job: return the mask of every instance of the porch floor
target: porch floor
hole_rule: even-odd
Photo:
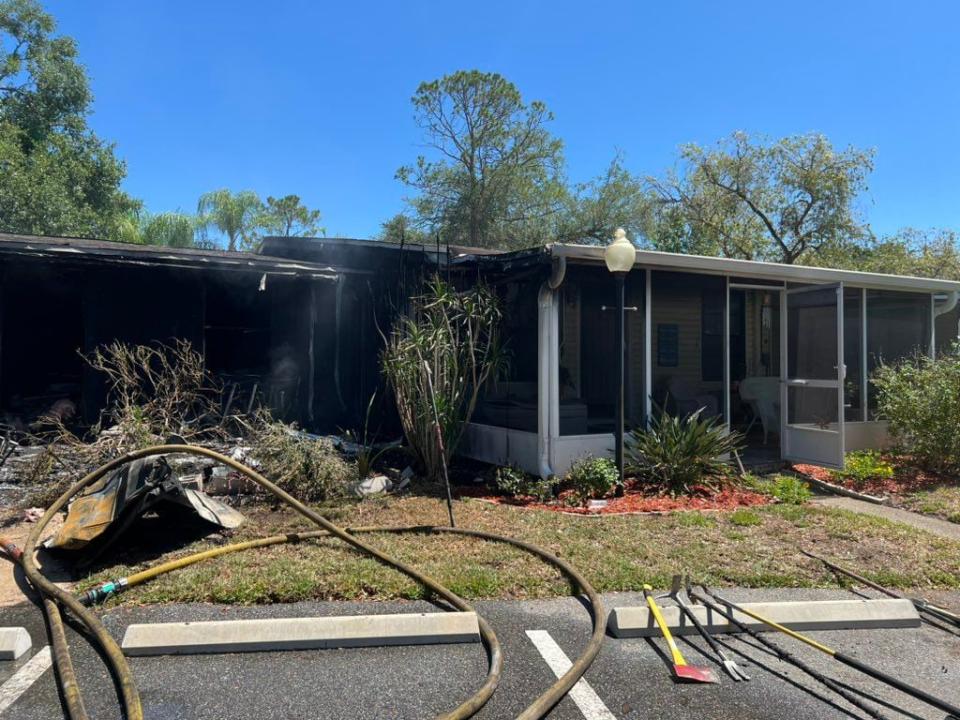
[[[755,473],[766,473],[775,472],[784,468],[787,464],[781,457],[779,445],[772,444],[768,446],[749,446],[740,453],[741,461],[747,471]]]

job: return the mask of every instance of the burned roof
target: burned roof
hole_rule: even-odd
[[[0,233],[0,257],[24,257],[78,263],[134,265],[194,269],[209,269],[311,277],[333,277],[350,269],[338,268],[307,261],[247,252],[234,252],[216,249],[179,248],[133,244],[83,238],[39,236],[7,233]]]

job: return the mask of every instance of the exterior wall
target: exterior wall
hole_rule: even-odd
[[[868,422],[844,422],[844,440],[845,452],[870,449],[884,449],[890,442],[887,423],[883,421],[870,421]]]
[[[615,440],[613,434],[599,434],[595,435],[562,436],[554,441],[554,453],[552,467],[557,476],[564,476],[578,459],[588,455],[596,457],[614,457],[614,444]]]
[[[496,465],[511,465],[535,475],[540,473],[538,454],[538,438],[536,433],[471,423],[466,428],[458,452],[461,456]],[[564,476],[576,460],[586,455],[612,458],[614,453],[614,436],[610,434],[562,436],[553,440],[553,455],[552,470],[558,476]]]
[[[459,455],[479,461],[502,466],[511,465],[531,474],[539,474],[538,441],[537,433],[473,423],[469,422],[457,451]]]
[[[677,285],[658,284],[655,275],[652,300],[652,352],[654,401],[662,403],[665,384],[672,377],[677,377],[694,387],[702,385],[701,360],[701,296],[699,288],[693,291]],[[658,364],[659,351],[658,326],[666,324],[678,325],[679,333],[679,365],[675,367],[663,367]]]

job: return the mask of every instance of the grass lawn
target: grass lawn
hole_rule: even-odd
[[[949,486],[945,485],[936,488],[909,493],[899,498],[897,504],[907,509],[924,514],[937,516],[955,523],[960,523],[960,486]]]
[[[599,591],[639,590],[644,582],[665,588],[673,573],[685,572],[716,585],[763,586],[828,586],[837,581],[819,565],[796,552],[800,546],[837,558],[884,584],[902,587],[960,587],[960,543],[932,536],[903,525],[834,509],[806,506],[774,505],[722,513],[683,512],[666,515],[586,518],[485,503],[477,500],[459,500],[454,507],[459,526],[487,530],[531,541],[552,550],[580,569]],[[170,573],[122,595],[119,602],[204,601],[230,603],[289,602],[303,600],[413,599],[421,597],[421,589],[408,579],[330,538],[231,554]],[[453,536],[373,534],[365,539],[427,572],[466,598],[527,598],[568,594],[569,584],[552,569],[519,550],[491,542]],[[445,507],[437,498],[410,496],[370,500],[331,509],[327,517],[342,526],[445,524]],[[163,560],[239,540],[309,528],[306,521],[288,511],[257,504],[243,509],[249,521],[227,540],[217,535],[163,556]],[[80,584],[84,589],[96,582],[121,577],[158,562],[154,553],[142,563],[132,552],[125,564],[100,569]]]

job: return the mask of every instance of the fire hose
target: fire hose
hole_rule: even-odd
[[[50,628],[53,657],[67,712],[72,720],[88,720],[69,651],[61,610],[64,606],[89,632],[119,686],[121,704],[128,720],[142,720],[143,713],[139,695],[126,658],[97,615],[84,605],[96,597],[88,595],[79,598],[48,580],[37,567],[35,557],[37,545],[46,527],[72,498],[107,474],[134,460],[157,455],[180,453],[209,457],[242,474],[321,528],[317,531],[259,539],[211,550],[162,564],[131,576],[118,586],[137,584],[181,567],[226,553],[309,537],[333,536],[384,564],[406,574],[434,595],[460,611],[475,612],[471,605],[436,580],[359,539],[354,535],[369,533],[454,533],[512,545],[532,554],[563,572],[590,601],[593,627],[590,639],[583,651],[570,668],[517,716],[517,720],[536,720],[546,715],[585,673],[600,650],[605,630],[603,607],[599,595],[575,568],[543,548],[523,541],[478,530],[433,526],[340,528],[252,469],[224,455],[202,447],[189,445],[150,446],[130,452],[107,463],[89,473],[63,493],[46,511],[29,534],[19,561],[28,580],[43,598],[43,607]],[[461,720],[477,713],[494,693],[502,674],[503,658],[498,639],[489,624],[478,614],[480,637],[487,651],[489,669],[485,681],[475,694],[449,712],[439,716],[444,720]],[[116,589],[102,586],[98,589],[103,597]]]

